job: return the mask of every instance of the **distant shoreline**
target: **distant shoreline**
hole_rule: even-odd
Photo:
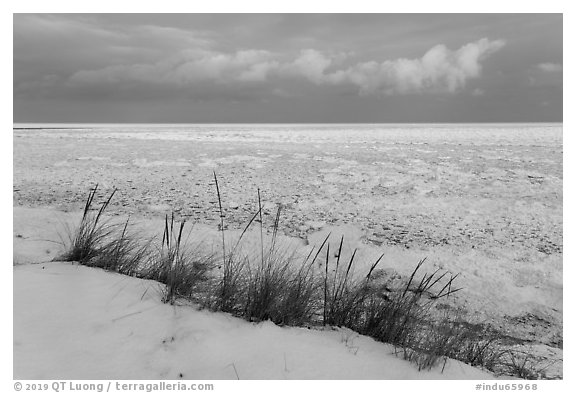
[[[148,127],[159,128],[172,127],[176,128],[193,127],[245,127],[247,126],[260,128],[267,127],[273,128],[290,126],[295,127],[310,126],[317,127],[328,127],[332,126],[337,127],[349,126],[362,127],[378,126],[387,128],[390,127],[404,127],[408,128],[423,127],[435,127],[458,126],[472,127],[476,126],[485,127],[495,126],[502,127],[510,127],[521,126],[528,127],[532,126],[537,127],[547,126],[554,127],[562,127],[564,122],[512,122],[494,123],[490,122],[482,123],[474,123],[469,123],[13,123],[13,130],[60,129],[86,129],[108,127]]]

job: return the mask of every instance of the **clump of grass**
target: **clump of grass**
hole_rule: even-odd
[[[360,333],[368,335],[380,341],[392,344],[399,348],[404,358],[416,364],[420,370],[434,367],[440,359],[445,358],[458,348],[458,338],[446,332],[447,319],[442,319],[437,323],[432,323],[434,319],[431,313],[432,304],[437,300],[450,295],[459,290],[452,287],[456,276],[450,276],[437,270],[431,274],[424,274],[419,281],[415,278],[425,262],[425,258],[418,263],[404,287],[390,293],[383,292],[372,280],[372,274],[384,256],[382,255],[372,264],[366,276],[361,279],[355,278],[352,273],[356,250],[352,254],[347,262],[341,265],[342,248],[345,237],[341,237],[337,252],[333,275],[329,275],[329,244],[326,248],[326,254],[323,291],[324,302],[323,311],[323,325],[344,326]]]
[[[251,321],[269,320],[282,325],[301,325],[310,323],[318,308],[317,296],[318,283],[312,270],[314,261],[309,262],[309,256],[298,268],[295,255],[280,247],[277,242],[278,228],[282,206],[278,206],[272,230],[271,242],[267,245],[264,244],[261,195],[258,189],[258,208],[247,224],[233,247],[227,251],[224,233],[222,233],[222,273],[214,295],[211,309],[228,312]],[[242,255],[239,251],[240,242],[249,229],[256,222],[260,223],[260,255]],[[220,218],[220,230],[224,228],[224,216],[218,179],[214,172]]]
[[[129,218],[125,223],[120,234],[114,233],[114,236],[110,236],[102,247],[100,247],[97,254],[90,260],[89,265],[93,267],[98,267],[131,276],[142,277],[142,267],[150,257],[151,253],[151,240],[141,239],[134,234],[128,232]]]
[[[114,232],[116,227],[107,220],[103,220],[103,215],[116,191],[115,188],[96,212],[91,208],[98,189],[98,183],[94,188],[90,190],[87,199],[79,226],[69,236],[69,245],[67,250],[56,259],[67,261],[75,261],[81,264],[89,265],[93,260],[104,252],[110,251],[110,247],[115,247],[114,242],[110,242],[110,237]]]
[[[439,269],[430,275],[424,274],[417,285],[413,285],[417,273],[425,261],[423,258],[416,266],[403,290],[395,292],[389,296],[383,297],[373,292],[369,297],[366,317],[362,331],[367,334],[381,341],[404,347],[410,347],[410,341],[425,323],[431,319],[430,311],[432,303],[436,300],[449,295],[461,289],[452,289],[452,284],[456,276],[450,277],[447,283],[439,290],[433,289],[448,273],[439,274]]]
[[[278,311],[275,317],[275,323],[286,325],[301,326],[311,324],[316,317],[320,304],[318,295],[320,287],[320,282],[314,274],[313,268],[316,258],[309,259],[314,250],[314,247],[298,269],[292,272],[286,281],[286,288],[278,304]]]
[[[490,371],[495,372],[504,359],[505,353],[503,349],[501,336],[491,329],[486,326],[476,326],[464,321],[457,321],[452,323],[444,330],[444,334],[457,337],[457,344],[447,355],[475,367],[483,368]]]
[[[558,361],[544,362],[543,358],[522,350],[508,349],[504,353],[504,359],[500,364],[500,374],[510,375],[529,380],[546,379],[546,370]]]
[[[439,270],[429,275],[424,275],[417,285],[411,285],[416,272],[424,261],[421,261],[412,274],[403,291],[375,307],[376,314],[369,317],[381,321],[375,324],[378,330],[370,330],[370,318],[364,333],[382,341],[394,344],[405,359],[417,365],[420,370],[433,368],[441,362],[445,365],[448,358],[456,359],[472,366],[499,373],[506,369],[505,374],[518,376],[524,378],[521,371],[513,370],[534,369],[518,363],[517,358],[508,362],[502,336],[487,325],[474,325],[451,313],[438,315],[432,311],[431,305],[437,300],[451,295],[461,289],[452,289],[453,280],[458,276],[450,276],[446,283],[438,290],[432,290],[447,273],[439,274]],[[529,358],[527,364],[533,359]]]
[[[392,292],[387,292],[373,281],[372,274],[384,256],[382,255],[372,264],[366,276],[359,279],[352,274],[356,251],[355,249],[346,263],[341,264],[341,260],[344,237],[341,237],[334,265],[334,273],[330,274],[329,262],[330,250],[329,243],[326,247],[323,283],[323,324],[347,327],[355,331],[372,337],[380,341],[394,345],[405,359],[416,364],[419,369],[429,369],[436,366],[443,358],[468,356],[467,360],[487,366],[495,352],[493,342],[484,343],[479,336],[469,335],[465,326],[452,323],[449,316],[440,316],[432,314],[432,306],[435,302],[460,290],[452,287],[457,275],[453,276],[447,272],[441,273],[439,269],[430,274],[426,273],[418,280],[417,276],[425,261],[423,258],[415,267],[406,283]]]
[[[242,299],[245,298],[244,271],[246,264],[246,258],[239,257],[235,252],[236,248],[227,254],[226,249],[224,218],[225,218],[224,212],[222,206],[222,201],[216,173],[213,172],[217,195],[220,221],[220,225],[219,229],[222,233],[222,263],[221,267],[222,271],[221,278],[209,304],[212,309],[236,314],[240,313]],[[250,225],[249,223],[240,238],[242,237],[244,233]]]
[[[98,184],[89,193],[84,208],[82,218],[78,227],[69,233],[68,249],[56,259],[67,261],[75,261],[90,267],[97,267],[127,275],[140,275],[140,268],[143,260],[148,259],[150,242],[146,242],[134,235],[128,232],[129,219],[123,224],[121,232],[119,226],[103,216],[117,190],[113,190],[97,210],[92,207],[98,190]]]
[[[437,321],[423,320],[418,330],[410,332],[407,338],[405,345],[401,351],[404,358],[416,364],[420,370],[425,369],[430,369],[438,365],[443,359],[445,363],[449,357],[458,358],[454,355],[460,353],[460,347],[467,344],[464,336],[466,331],[462,330],[460,326],[453,323],[449,316],[444,316]]]
[[[277,244],[277,226],[279,213],[278,213],[269,248],[258,266],[248,269],[248,294],[245,315],[246,319],[255,321],[268,320],[280,325],[303,325],[310,324],[317,312],[318,302],[317,303],[318,283],[312,271],[314,260],[309,261],[310,254],[297,268],[298,262],[295,255]]]
[[[176,237],[174,230],[174,215],[172,214],[170,226],[168,224],[168,216],[165,217],[165,226],[160,253],[161,257],[159,263],[161,276],[159,281],[166,283],[166,290],[163,299],[164,302],[169,302],[173,304],[176,297],[182,289],[182,282],[180,274],[183,273],[184,260],[181,248],[181,239],[185,221],[180,222],[180,228]]]
[[[227,261],[223,268],[222,274],[214,292],[210,306],[213,310],[227,312],[236,315],[242,315],[244,308],[244,303],[246,296],[247,289],[246,285],[245,274],[246,267],[250,262],[244,257],[231,256]]]
[[[266,258],[265,263],[253,268],[248,264],[247,275],[247,287],[248,291],[245,309],[245,318],[252,321],[256,321],[271,320],[275,322],[282,318],[282,308],[281,301],[288,288],[291,273],[290,268],[290,261],[280,255],[269,255]]]
[[[344,272],[342,272],[340,262],[342,254],[342,248],[344,241],[344,236],[342,236],[339,245],[335,265],[334,274],[330,278],[329,271],[329,258],[330,252],[329,243],[326,250],[324,282],[324,300],[323,323],[325,325],[345,326],[352,328],[357,328],[363,310],[371,272],[380,261],[382,257],[380,257],[372,267],[366,279],[359,280],[354,278],[351,273],[357,250],[355,249],[349,259]]]
[[[247,275],[248,289],[246,305],[244,311],[246,319],[255,321],[272,320],[274,321],[279,313],[279,307],[280,299],[288,288],[291,260],[284,255],[275,247],[277,231],[278,218],[280,214],[280,206],[278,209],[277,218],[275,222],[272,239],[268,251],[264,254],[264,248],[262,232],[262,220],[261,216],[262,210],[261,206],[260,193],[258,193],[258,200],[259,208],[257,212],[260,217],[261,251],[261,258],[260,263],[254,268],[248,263]]]
[[[147,278],[153,279],[165,284],[165,288],[162,300],[166,303],[174,304],[178,298],[184,298],[201,301],[205,301],[209,287],[209,283],[212,278],[211,273],[214,266],[214,255],[194,248],[182,238],[185,225],[185,221],[180,222],[179,228],[175,228],[174,214],[169,218],[165,215],[164,230],[161,245],[154,260],[144,271],[143,275]]]

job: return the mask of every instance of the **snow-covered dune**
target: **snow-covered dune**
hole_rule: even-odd
[[[290,379],[492,379],[491,375],[456,361],[448,361],[445,367],[419,372],[414,365],[394,355],[394,348],[345,329],[320,330],[279,327],[269,322],[255,324],[224,314],[196,310],[190,305],[173,306],[162,303],[158,283],[67,263],[46,263],[14,266],[14,379]]]

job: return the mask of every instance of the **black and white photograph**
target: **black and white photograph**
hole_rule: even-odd
[[[12,233],[13,237],[13,380],[114,380],[207,381],[197,390],[213,390],[213,381],[264,380],[483,380],[481,390],[505,379],[529,391],[537,381],[563,380],[563,13],[329,13],[319,13],[13,13]]]

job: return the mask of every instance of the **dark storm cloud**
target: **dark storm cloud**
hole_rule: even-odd
[[[219,113],[234,113],[234,118],[225,121],[532,121],[562,121],[562,18],[556,15],[279,15],[27,15],[14,15],[14,121],[128,121],[108,109],[110,101],[129,109],[129,113],[155,113],[160,122],[169,114],[173,122],[192,121],[216,121]],[[66,115],[66,104],[83,114],[81,119]],[[188,115],[200,106],[201,111],[191,120]],[[157,121],[135,117],[132,121]]]

